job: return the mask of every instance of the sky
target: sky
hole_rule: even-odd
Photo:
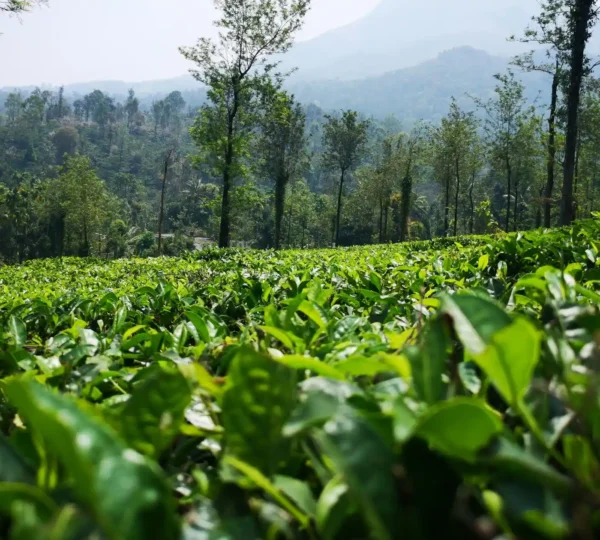
[[[49,6],[36,9],[19,20],[0,15],[0,87],[26,85],[50,84],[55,85],[104,80],[120,80],[132,82],[170,78],[185,74],[190,65],[178,52],[178,46],[193,45],[199,37],[215,36],[212,24],[216,14],[212,0],[49,0]],[[358,19],[374,8],[381,0],[312,0],[313,7],[298,39],[305,40]]]

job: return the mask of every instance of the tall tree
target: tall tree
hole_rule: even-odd
[[[399,241],[403,242],[407,241],[409,232],[409,219],[412,207],[414,176],[414,171],[421,148],[421,144],[423,140],[423,126],[419,124],[408,134],[401,134],[399,148],[398,156],[402,173],[401,188],[401,194],[399,218]]]
[[[163,172],[161,188],[160,204],[158,224],[158,254],[161,256],[162,252],[163,226],[164,222],[164,215],[165,195],[168,177],[169,168],[174,152],[171,148],[165,155],[163,166]]]
[[[65,220],[66,234],[74,253],[80,256],[89,256],[92,251],[92,241],[101,231],[101,227],[105,217],[108,205],[107,194],[104,183],[94,171],[88,158],[80,156],[66,158],[65,164],[61,169],[61,173],[55,184],[48,187],[53,191],[51,199],[57,202],[64,212]]]
[[[534,25],[527,28],[520,38],[511,37],[512,40],[524,43],[533,43],[544,47],[542,58],[539,51],[532,51],[515,57],[512,64],[526,72],[538,72],[547,74],[552,77],[551,94],[548,117],[546,173],[546,181],[543,191],[543,221],[544,227],[550,227],[552,223],[552,212],[554,192],[557,146],[556,142],[557,132],[557,116],[559,104],[559,91],[566,75],[568,62],[568,50],[570,43],[569,30],[565,25],[565,18],[566,0],[544,0],[541,4],[539,14],[533,18]]]
[[[139,101],[135,94],[134,90],[130,88],[127,100],[125,104],[125,111],[127,118],[127,127],[130,131],[139,111]]]
[[[477,134],[478,124],[473,113],[467,113],[460,108],[456,100],[452,98],[448,115],[442,119],[441,124],[434,132],[433,136],[440,177],[443,181],[445,194],[444,207],[445,205],[444,233],[448,234],[451,185],[454,186],[454,204],[453,233],[455,237],[458,233],[459,211],[459,204],[461,193],[465,186],[469,172],[469,157],[473,150],[473,146],[478,138]]]
[[[326,123],[323,129],[323,144],[324,148],[323,161],[326,168],[338,171],[340,175],[337,204],[335,227],[335,245],[339,246],[340,236],[340,225],[344,187],[347,175],[353,171],[363,158],[367,147],[369,122],[360,120],[356,111],[343,111],[341,117],[326,116]]]
[[[262,169],[275,186],[275,234],[274,245],[275,249],[281,249],[282,231],[282,225],[286,195],[286,189],[290,181],[300,172],[305,161],[306,149],[305,127],[306,118],[301,106],[295,102],[293,96],[274,88],[269,92],[265,92],[264,96],[263,113],[261,117],[261,136],[259,140],[259,152],[261,157]]]
[[[249,107],[253,99],[263,86],[265,78],[278,77],[276,70],[279,63],[271,57],[286,52],[292,46],[294,36],[301,27],[310,6],[309,0],[214,0],[215,6],[221,13],[221,18],[214,23],[220,30],[218,43],[203,37],[195,47],[181,49],[182,54],[198,66],[191,73],[208,87],[208,106],[202,110],[213,121],[211,130],[197,129],[195,139],[201,145],[208,141],[218,161],[223,184],[219,245],[227,248],[230,244],[230,193],[241,158],[240,151],[249,135],[248,123],[239,120],[244,116],[243,108]],[[225,143],[219,144],[216,139],[222,139]],[[208,140],[202,138],[209,135]],[[207,112],[209,106],[212,112]]]
[[[568,21],[571,37],[569,54],[570,58],[570,64],[569,81],[567,97],[567,120],[565,150],[563,186],[561,205],[561,225],[568,225],[575,219],[574,192],[573,188],[575,174],[576,156],[578,141],[578,126],[581,91],[585,68],[586,60],[585,52],[587,44],[591,35],[591,31],[598,18],[598,9],[597,0],[571,0]]]
[[[488,147],[495,164],[504,173],[506,180],[506,207],[505,230],[510,231],[511,206],[513,194],[513,188],[515,161],[518,150],[519,132],[525,113],[525,101],[523,85],[515,79],[513,72],[509,70],[505,75],[496,75],[498,83],[495,89],[495,97],[486,102],[476,99],[475,100],[479,107],[483,109],[486,114],[486,120],[484,126]]]

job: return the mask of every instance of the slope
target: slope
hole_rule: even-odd
[[[443,50],[466,45],[482,49],[492,54],[509,56],[521,50],[522,45],[507,43],[507,36],[520,33],[539,8],[536,0],[430,0],[426,2],[416,2],[412,0],[382,0],[378,7],[365,17],[349,25],[331,31],[312,40],[296,44],[286,59],[286,64],[299,67],[297,78],[306,79],[334,78],[355,79],[417,64],[433,57]]]

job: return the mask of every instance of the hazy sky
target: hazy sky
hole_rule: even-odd
[[[212,0],[50,0],[50,5],[23,16],[21,22],[0,15],[0,87],[46,83],[54,85],[101,80],[139,81],[174,77],[186,72],[190,64],[178,53],[177,47],[194,44],[198,37],[214,35],[212,24],[215,14]],[[374,8],[380,0],[313,0],[313,7],[300,38],[306,39],[355,20]]]

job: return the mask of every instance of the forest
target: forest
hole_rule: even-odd
[[[489,98],[461,95],[448,102],[447,115],[438,123],[419,121],[404,130],[402,118],[367,118],[351,110],[322,110],[318,105],[301,103],[282,87],[287,75],[272,58],[290,49],[310,2],[292,1],[284,33],[272,34],[264,25],[271,13],[256,22],[256,38],[244,38],[244,47],[237,50],[234,30],[215,43],[201,39],[195,47],[181,48],[207,97],[199,111],[189,106],[178,91],[143,107],[133,91],[122,102],[98,90],[71,100],[60,91],[36,90],[27,95],[8,93],[0,119],[0,256],[5,263],[65,255],[120,257],[127,255],[176,254],[194,248],[194,242],[262,248],[348,246],[549,227],[587,217],[598,209],[598,139],[600,135],[600,88],[593,74],[595,65],[584,49],[597,15],[591,10],[580,13],[567,1],[545,1],[527,29],[510,38],[530,44],[533,52],[514,58],[508,72],[496,74],[496,88]],[[531,100],[520,75],[533,72],[546,76],[549,100]],[[250,24],[224,12],[219,27]],[[219,51],[229,53],[227,62],[220,60]],[[465,109],[465,98],[474,106]]]

